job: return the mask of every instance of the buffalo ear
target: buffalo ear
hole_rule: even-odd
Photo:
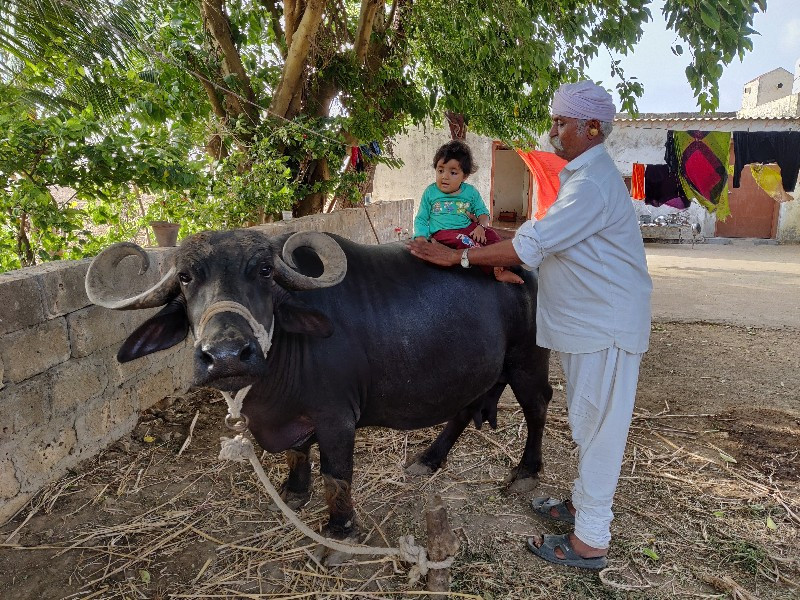
[[[316,337],[325,338],[329,337],[333,334],[334,328],[329,318],[322,312],[312,308],[304,303],[293,298],[287,298],[275,306],[275,317],[283,330],[292,333],[304,334]]]
[[[176,345],[185,339],[189,330],[189,323],[184,304],[177,300],[173,300],[160,311],[135,330],[125,341],[117,353],[117,360],[121,363],[127,362]]]

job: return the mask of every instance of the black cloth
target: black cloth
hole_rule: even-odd
[[[657,207],[674,198],[680,197],[686,209],[691,203],[686,197],[681,185],[679,183],[677,171],[671,170],[669,165],[665,164],[661,165],[653,165],[649,164],[645,166],[644,180],[645,178],[645,203]]]
[[[792,192],[795,188],[800,168],[800,132],[795,131],[781,132],[733,132],[734,152],[734,164],[733,187],[740,188],[740,179],[742,170],[745,165],[752,163],[777,163],[780,167],[784,191]]]

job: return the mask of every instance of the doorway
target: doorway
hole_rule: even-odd
[[[492,146],[492,162],[490,196],[489,208],[494,225],[498,227],[515,228],[530,218],[531,210],[531,204],[530,200],[535,192],[535,182],[523,160],[519,156],[515,150],[506,146],[500,142],[495,141]]]

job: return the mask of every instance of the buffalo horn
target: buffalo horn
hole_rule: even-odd
[[[286,287],[297,290],[306,290],[329,287],[341,283],[347,271],[347,259],[339,244],[329,236],[319,232],[309,231],[295,233],[288,238],[282,248],[282,260],[278,256],[275,261],[279,276],[283,281]],[[318,256],[322,262],[324,270],[320,277],[309,277],[294,270],[296,265],[292,256],[294,250],[302,246],[310,247]]]
[[[138,276],[133,278],[134,283],[149,270],[150,262],[147,252],[137,245],[129,242],[120,242],[110,246],[93,259],[86,275],[85,284],[87,295],[90,301],[97,305],[112,309],[137,309],[157,307],[165,304],[179,293],[179,285],[174,266],[152,287],[131,297],[120,297],[114,284],[114,275],[120,262],[128,256],[138,256],[141,264]],[[134,285],[134,290],[139,288]]]

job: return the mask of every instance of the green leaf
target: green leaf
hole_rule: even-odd
[[[712,512],[712,515],[718,518],[720,518],[724,516],[724,512],[721,510],[717,510]]]
[[[737,460],[733,457],[725,452],[719,451],[720,458],[724,461],[728,463],[737,463]]]
[[[656,551],[651,548],[642,548],[642,554],[654,561],[659,561],[660,557]]]
[[[704,2],[701,6],[701,20],[711,29],[715,31],[719,29],[720,25],[720,19],[715,4],[707,3]]]
[[[771,530],[777,530],[777,526],[776,524],[770,516],[767,516],[766,523],[767,528]]]
[[[148,571],[143,569],[140,569],[138,573],[141,581],[146,584],[149,584],[151,579]]]

